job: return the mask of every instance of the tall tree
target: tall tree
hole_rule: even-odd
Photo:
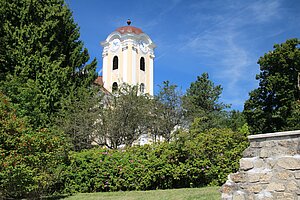
[[[191,83],[190,88],[187,90],[186,97],[195,109],[199,109],[203,110],[207,112],[218,111],[220,111],[228,106],[221,102],[218,102],[219,99],[223,89],[222,89],[221,85],[219,85],[215,86],[213,82],[210,79],[209,81],[209,77],[208,73],[204,73],[200,76],[198,76],[196,81]]]
[[[73,150],[78,151],[85,149],[92,148],[93,141],[98,138],[94,138],[98,135],[97,125],[97,121],[99,121],[100,115],[103,108],[103,104],[101,103],[103,99],[103,95],[99,91],[99,87],[92,87],[88,89],[82,88],[78,89],[79,98],[74,99],[67,104],[61,111],[59,115],[56,120],[56,123],[60,130],[62,130],[68,137],[69,135],[70,140],[73,145]]]
[[[182,106],[182,97],[181,92],[177,89],[177,85],[172,84],[168,81],[164,81],[162,86],[160,86],[160,90],[155,97],[152,102],[151,116],[149,122],[149,129],[156,140],[157,135],[162,137],[169,142],[172,136],[172,132],[177,128],[175,127],[182,125],[183,115],[184,114]]]
[[[77,89],[81,87],[87,87],[94,81],[95,77],[96,60],[93,60],[90,64],[86,64],[89,59],[89,55],[87,49],[83,49],[83,44],[79,39],[79,28],[74,22],[71,12],[63,0],[51,0],[47,1],[33,0],[6,0],[0,2],[0,16],[1,20],[0,27],[0,88],[5,94],[9,96],[14,104],[18,105],[18,112],[24,116],[27,116],[32,124],[36,127],[46,126],[62,106],[66,100],[77,96]]]
[[[200,76],[198,76],[196,81],[191,84],[189,90],[188,88],[186,94],[183,98],[183,105],[186,111],[186,118],[190,123],[194,121],[195,118],[197,118],[196,121],[201,121],[202,130],[204,130],[215,127],[216,128],[220,128],[224,127],[226,122],[224,121],[226,117],[226,112],[223,111],[230,106],[218,101],[222,92],[222,87],[219,85],[215,86],[213,82],[209,78],[208,73],[204,73]]]
[[[274,45],[274,50],[269,52],[259,59],[258,62],[261,72],[256,77],[259,82],[259,87],[256,89],[250,92],[250,98],[245,102],[244,109],[244,113],[253,134],[298,129],[300,128],[299,122],[300,116],[300,92],[297,81],[300,70],[300,51],[299,47],[300,41],[299,39],[290,39],[283,43]]]
[[[96,124],[98,137],[97,136],[95,142],[101,145],[105,145],[110,148],[117,148],[121,145],[131,146],[142,134],[147,133],[148,126],[147,125],[148,121],[147,120],[150,112],[149,101],[150,101],[148,95],[139,93],[139,86],[131,86],[124,83],[120,88],[111,95],[106,97],[105,104],[104,108],[101,110],[99,119]]]

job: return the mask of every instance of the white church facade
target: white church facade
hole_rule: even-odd
[[[127,22],[128,26],[119,27],[107,37],[105,41],[101,42],[103,49],[102,58],[103,56],[102,78],[101,83],[102,81],[103,86],[108,92],[112,92],[117,89],[124,83],[132,85],[139,85],[140,91],[142,93],[147,93],[153,96],[153,77],[154,51],[155,45],[148,35],[139,28],[130,25],[132,21],[128,20]]]

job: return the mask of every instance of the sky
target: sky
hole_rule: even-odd
[[[197,80],[198,76],[205,72],[209,73],[209,79],[213,81],[215,85],[222,85],[223,91],[219,101],[231,105],[231,109],[243,110],[244,103],[249,97],[249,92],[258,87],[258,81],[254,78],[260,71],[257,62],[260,57],[273,49],[274,44],[280,44],[291,38],[300,38],[300,0],[125,0],[65,0],[73,13],[74,20],[80,28],[80,38],[89,51],[91,59],[96,58],[98,62],[97,70],[101,73],[102,63],[102,49],[100,42],[105,40],[107,36],[121,26],[126,26],[127,19],[131,19],[131,25],[142,29],[152,40],[156,44],[154,64],[154,88],[156,93],[163,81],[168,80],[184,92],[189,88],[191,83]]]

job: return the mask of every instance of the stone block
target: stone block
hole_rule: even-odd
[[[276,178],[281,180],[285,180],[290,179],[293,177],[293,174],[290,172],[286,170],[282,171],[280,171],[276,173]]]
[[[268,172],[268,173],[261,174],[260,179],[260,183],[265,184],[265,183],[269,183],[271,181],[273,174],[272,172]]]
[[[280,200],[295,200],[295,196],[291,193],[281,192],[277,193],[275,193],[275,199]]]
[[[276,146],[276,143],[274,141],[270,140],[268,140],[260,142],[261,147],[265,148],[268,147],[266,148],[271,148]]]
[[[240,161],[240,169],[246,171],[252,169],[254,166],[252,161],[253,159],[242,158]]]
[[[300,172],[296,172],[294,175],[296,179],[300,179]]]
[[[283,168],[285,169],[296,170],[300,169],[300,159],[292,157],[282,157],[278,159],[277,164],[278,166]]]
[[[265,148],[261,149],[261,150],[259,154],[259,157],[262,158],[266,158],[270,157],[270,156],[272,152],[273,151],[268,150],[270,149]]]
[[[234,192],[236,189],[237,191],[237,187],[236,184],[231,184],[227,183],[223,185],[221,189],[221,192],[226,194],[230,194]]]
[[[256,159],[255,159],[253,163],[255,169],[256,168],[262,168],[264,165],[263,159],[258,159],[260,158]]]
[[[277,143],[280,147],[281,146],[292,149],[296,149],[298,145],[298,141],[294,139],[284,139],[286,140],[281,140],[277,141]]]
[[[264,161],[268,164],[267,165],[266,167],[272,169],[273,169],[276,164],[276,160],[275,160],[272,158],[268,158]]]
[[[245,173],[241,172],[236,172],[238,173],[230,174],[230,178],[233,182],[237,183],[242,182],[246,182],[247,180],[247,175]]]
[[[245,199],[245,194],[240,192],[236,192],[238,193],[233,194],[233,196],[232,200],[245,200],[246,198]]]
[[[267,186],[266,191],[274,191],[281,192],[285,191],[285,186],[281,183],[277,183],[273,182],[271,183]]]
[[[253,141],[251,141],[250,146],[250,148],[261,148],[262,147],[261,142]]]
[[[298,190],[299,188],[296,182],[295,181],[291,181],[289,182],[288,182],[286,186],[287,190],[287,191],[291,191],[294,192]]]
[[[245,189],[247,192],[256,194],[262,191],[263,187],[262,189],[262,185],[258,184],[254,184],[250,185],[249,184],[246,188],[245,186]]]
[[[258,156],[259,154],[260,149],[256,148],[252,148],[250,147],[246,149],[243,153],[243,157],[246,158],[250,158]]]
[[[261,175],[260,173],[249,173],[248,176],[248,181],[251,183],[259,182]]]
[[[266,191],[263,191],[261,192],[256,195],[256,199],[263,200],[270,200],[274,199],[271,193]]]

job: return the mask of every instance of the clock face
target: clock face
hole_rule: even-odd
[[[119,49],[120,45],[120,40],[119,39],[115,39],[111,42],[110,49],[111,51],[115,51]]]
[[[144,41],[140,41],[139,44],[140,49],[143,53],[147,53],[148,51],[148,46]]]

